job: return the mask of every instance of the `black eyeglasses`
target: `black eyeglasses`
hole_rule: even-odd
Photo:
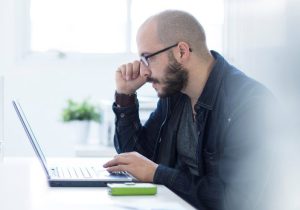
[[[141,60],[148,68],[149,64],[148,60],[149,58],[161,53],[170,49],[177,46],[179,44],[177,43],[175,44],[170,46],[158,51],[147,55],[143,55],[143,53],[140,57]]]

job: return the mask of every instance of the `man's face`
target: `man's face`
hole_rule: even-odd
[[[169,52],[168,55],[169,61],[166,67],[162,70],[164,73],[162,77],[163,78],[158,78],[150,76],[148,79],[148,82],[151,82],[153,87],[157,92],[158,96],[162,98],[167,97],[175,93],[180,91],[184,88],[186,87],[188,80],[188,71],[181,64],[177,62],[172,52]]]
[[[188,79],[188,73],[187,69],[183,68],[181,64],[177,62],[173,54],[172,50],[176,49],[174,45],[174,48],[171,48],[167,51],[165,51],[152,57],[148,61],[150,66],[147,66],[141,62],[141,75],[148,77],[148,82],[151,82],[154,89],[156,90],[159,97],[166,97],[171,95],[181,90],[186,87]],[[137,36],[137,44],[140,55],[145,54],[150,54],[166,48],[168,46],[161,44],[158,38],[155,34],[157,34],[156,25],[155,20],[146,24],[139,29]]]

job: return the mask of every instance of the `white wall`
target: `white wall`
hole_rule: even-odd
[[[300,63],[299,57],[300,51],[300,43],[299,39],[300,31],[300,2],[295,0],[245,0],[243,1],[233,0],[230,5],[231,12],[228,21],[227,54],[231,61],[249,75],[266,84],[273,92],[278,99],[282,106],[283,111],[288,119],[285,123],[289,124],[295,128],[294,133],[300,125],[300,119],[295,116],[299,115],[300,95],[300,85],[299,81],[300,77],[299,67]],[[299,135],[295,132],[294,135]]]
[[[74,55],[70,55],[63,59],[58,59],[55,53],[50,54],[46,57],[39,57],[39,55],[34,55],[22,54],[22,46],[19,46],[23,38],[23,34],[19,33],[23,27],[21,14],[15,11],[21,11],[26,1],[12,0],[0,0],[0,75],[5,74],[5,103],[4,107],[5,117],[4,122],[5,138],[5,155],[31,155],[33,154],[24,131],[13,109],[11,102],[12,99],[17,99],[21,102],[35,133],[47,155],[58,156],[70,156],[74,155],[74,144],[72,138],[71,130],[60,121],[60,114],[68,98],[79,100],[89,97],[95,102],[99,102],[103,100],[113,100],[115,87],[114,82],[114,73],[119,65],[137,58],[136,55],[131,54],[105,55],[96,55],[92,57],[83,56],[79,58]],[[141,92],[143,94],[151,94],[152,90],[145,87]]]
[[[231,13],[228,20],[228,33],[226,49],[228,56],[233,63],[238,66],[249,75],[261,81],[269,87],[276,95],[279,99],[284,98],[285,104],[290,108],[294,108],[295,103],[299,103],[299,74],[298,67],[300,63],[298,57],[300,49],[299,37],[300,29],[299,30],[300,22],[300,2],[293,0],[242,0],[244,1],[232,0],[231,3]]]
[[[13,62],[13,58],[14,44],[12,36],[13,34],[13,25],[14,19],[11,12],[10,12],[13,6],[12,5],[13,1],[1,0],[0,1],[0,52],[0,75],[4,74],[6,68],[7,69]]]
[[[67,129],[60,121],[60,114],[68,98],[80,100],[90,96],[93,102],[98,102],[101,100],[112,100],[114,92],[114,75],[115,65],[114,61],[96,62],[92,66],[87,64],[85,69],[76,68],[75,64],[72,68],[58,67],[52,69],[43,65],[30,69],[23,69],[21,65],[6,73],[5,114],[5,134],[6,146],[5,144],[6,155],[11,155],[30,154],[31,148],[26,147],[30,144],[23,145],[23,141],[27,139],[21,126],[11,105],[11,100],[15,98],[20,101],[33,127],[34,131],[49,155],[74,155],[73,146],[70,139],[72,135],[67,134],[72,131]]]
[[[4,127],[3,123],[4,119],[4,106],[3,108],[4,104],[4,79],[0,74],[0,157],[1,159],[2,149],[1,151],[2,146],[2,142],[4,138]]]

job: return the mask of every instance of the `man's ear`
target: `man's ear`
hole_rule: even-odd
[[[180,49],[180,57],[182,58],[184,54],[184,50],[182,49]]]
[[[190,49],[189,44],[188,44],[185,42],[180,42],[178,43],[179,55],[180,55],[178,59],[179,60],[181,60],[183,62],[187,59],[189,58],[191,50],[190,52]]]

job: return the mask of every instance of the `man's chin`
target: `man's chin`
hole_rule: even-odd
[[[179,92],[179,91],[168,92],[162,91],[161,92],[157,91],[157,96],[160,98],[166,98],[171,96]]]
[[[156,89],[155,89],[157,93],[157,96],[160,98],[166,98],[167,96],[167,95],[164,91],[160,91]]]
[[[166,98],[167,96],[167,95],[159,93],[157,93],[157,96],[160,98]]]

